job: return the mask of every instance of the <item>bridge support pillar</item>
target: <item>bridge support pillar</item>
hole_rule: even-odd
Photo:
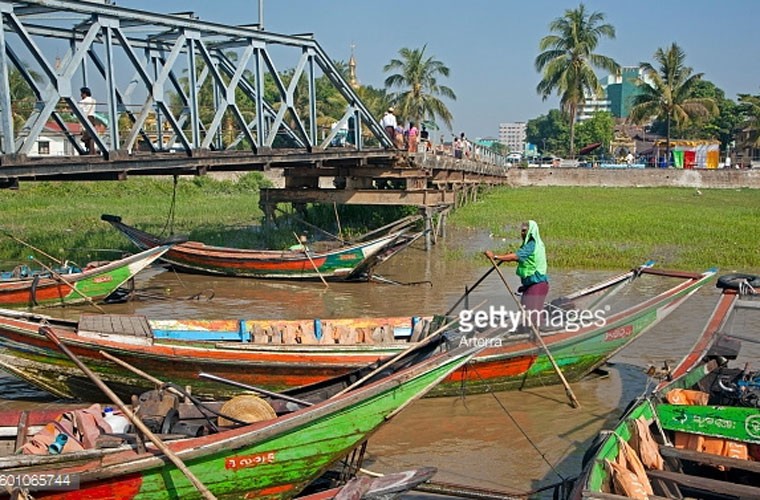
[[[424,222],[425,240],[425,250],[430,251],[432,247],[433,227],[432,219],[433,213],[432,207],[421,207],[420,211],[422,212]]]

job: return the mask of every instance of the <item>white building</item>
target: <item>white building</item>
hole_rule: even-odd
[[[509,122],[499,124],[499,142],[507,147],[510,152],[518,152],[522,153],[525,151],[526,141],[526,122]]]

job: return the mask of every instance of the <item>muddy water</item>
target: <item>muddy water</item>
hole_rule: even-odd
[[[642,371],[649,365],[661,366],[664,360],[674,364],[691,345],[716,301],[717,291],[711,284],[705,287],[659,325],[614,357],[606,377],[573,384],[573,390],[583,406],[572,410],[561,387],[547,387],[517,392],[422,400],[413,404],[374,436],[369,445],[367,467],[383,473],[423,465],[438,467],[437,480],[513,492],[527,492],[578,474],[584,449],[599,430],[615,421],[630,400],[643,392],[650,382]],[[420,315],[444,312],[463,294],[466,285],[474,283],[488,268],[486,262],[464,262],[445,257],[463,250],[472,252],[505,245],[478,234],[451,234],[429,254],[413,248],[382,265],[377,271],[387,278],[404,282],[425,282],[414,286],[396,286],[373,283],[351,284],[294,283],[218,278],[153,270],[138,278],[139,300],[131,303],[105,306],[111,313],[138,313],[157,318],[189,317],[202,318],[321,318],[368,315]],[[552,270],[550,299],[612,275],[608,272],[566,272]],[[646,276],[611,301],[614,308],[623,307],[665,288],[670,282]],[[469,302],[513,305],[502,284],[494,274],[473,292]],[[45,395],[7,376],[0,379],[0,398],[32,400]],[[74,318],[82,311],[92,311],[84,308],[47,311],[56,315]],[[503,266],[513,289],[518,285],[511,268]],[[418,494],[408,498],[426,498]]]

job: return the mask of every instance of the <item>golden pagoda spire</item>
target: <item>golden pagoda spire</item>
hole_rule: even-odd
[[[349,81],[350,85],[354,88],[358,88],[360,86],[358,80],[356,76],[356,60],[354,54],[354,50],[356,46],[352,41],[350,48],[351,48],[351,53],[350,58],[348,62],[349,72]]]

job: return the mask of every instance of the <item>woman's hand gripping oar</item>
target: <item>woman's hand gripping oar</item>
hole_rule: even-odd
[[[580,404],[578,400],[575,396],[569,384],[565,378],[562,372],[541,336],[537,326],[530,320],[531,327],[535,336],[551,363],[562,383],[565,389],[567,395],[573,408],[579,408]],[[516,297],[502,272],[498,267],[497,263],[489,252],[484,255],[486,255],[513,299],[521,311],[524,317],[526,317],[526,311],[522,304]]]

